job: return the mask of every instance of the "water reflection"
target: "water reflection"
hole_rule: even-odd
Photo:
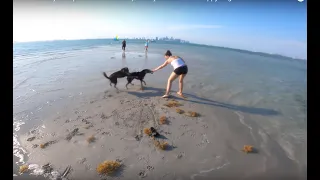
[[[122,54],[122,68],[127,67],[128,67],[127,64],[126,59],[126,55],[124,51]]]
[[[144,63],[142,69],[145,69],[147,66],[148,58],[148,54],[149,53],[145,52],[145,56]]]

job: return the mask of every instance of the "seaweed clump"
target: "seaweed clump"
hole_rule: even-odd
[[[154,139],[154,145],[158,148],[162,150],[164,150],[168,149],[169,145],[167,142],[161,142],[157,140]]]
[[[19,167],[19,172],[22,173],[27,172],[28,168],[28,165],[23,165]]]
[[[183,114],[185,112],[181,109],[177,108],[176,111],[178,114]]]
[[[201,115],[199,113],[192,111],[188,111],[186,114],[187,116],[192,117],[198,117]]]
[[[97,167],[96,171],[100,174],[106,175],[110,175],[116,171],[121,165],[118,161],[105,161],[101,163],[97,166]]]
[[[252,153],[253,151],[253,146],[248,145],[244,145],[244,146],[242,150],[243,152],[248,153]]]
[[[170,107],[178,107],[183,105],[178,102],[174,100],[172,100],[167,103],[163,105],[165,106]]]
[[[47,142],[43,144],[41,144],[39,145],[41,149],[43,149],[52,144],[56,143],[56,141],[51,141]]]
[[[93,135],[87,138],[87,142],[90,143],[94,142],[96,139]]]
[[[159,123],[162,124],[166,124],[167,123],[167,119],[166,116],[161,116],[159,120]]]
[[[153,133],[152,132],[150,128],[144,128],[144,133],[149,136]]]

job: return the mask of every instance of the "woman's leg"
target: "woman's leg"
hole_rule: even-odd
[[[184,77],[187,75],[185,74],[181,74],[179,77],[179,91],[176,93],[179,95],[183,97],[184,97],[182,91],[183,93],[183,83]]]
[[[173,72],[172,72],[169,78],[168,77],[167,87],[165,95],[161,96],[164,97],[168,97],[169,95],[169,91],[170,93],[172,82],[179,76]]]

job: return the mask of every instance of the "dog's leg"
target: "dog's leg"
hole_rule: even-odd
[[[118,94],[120,91],[116,86],[116,83],[114,86],[116,89]]]
[[[141,84],[141,86],[140,90],[143,90],[143,87],[142,80],[140,80]]]
[[[110,81],[110,86],[112,86],[112,83]]]
[[[142,80],[144,83],[146,86],[146,82],[143,80]]]
[[[127,78],[128,84],[135,85],[132,83],[133,79],[129,78]]]
[[[129,83],[129,81],[126,85],[126,89],[128,89],[128,87],[127,87]]]

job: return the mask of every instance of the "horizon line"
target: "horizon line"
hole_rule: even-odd
[[[242,51],[254,54],[257,54],[271,56],[276,56],[289,59],[298,60],[307,61],[307,58],[301,58],[286,56],[288,55],[274,54],[265,52],[255,51],[243,49],[227,47],[206,44],[196,43],[188,41],[190,43],[180,43],[182,44],[197,45],[213,47],[227,49],[238,51]],[[89,40],[111,40],[114,38],[88,38],[84,39],[63,39],[47,40],[29,41],[13,41],[13,44],[18,43],[31,43],[44,42],[63,41],[70,41]],[[148,40],[146,39],[138,39],[126,38],[122,38],[120,39],[143,40]],[[184,39],[179,39],[182,40]]]

